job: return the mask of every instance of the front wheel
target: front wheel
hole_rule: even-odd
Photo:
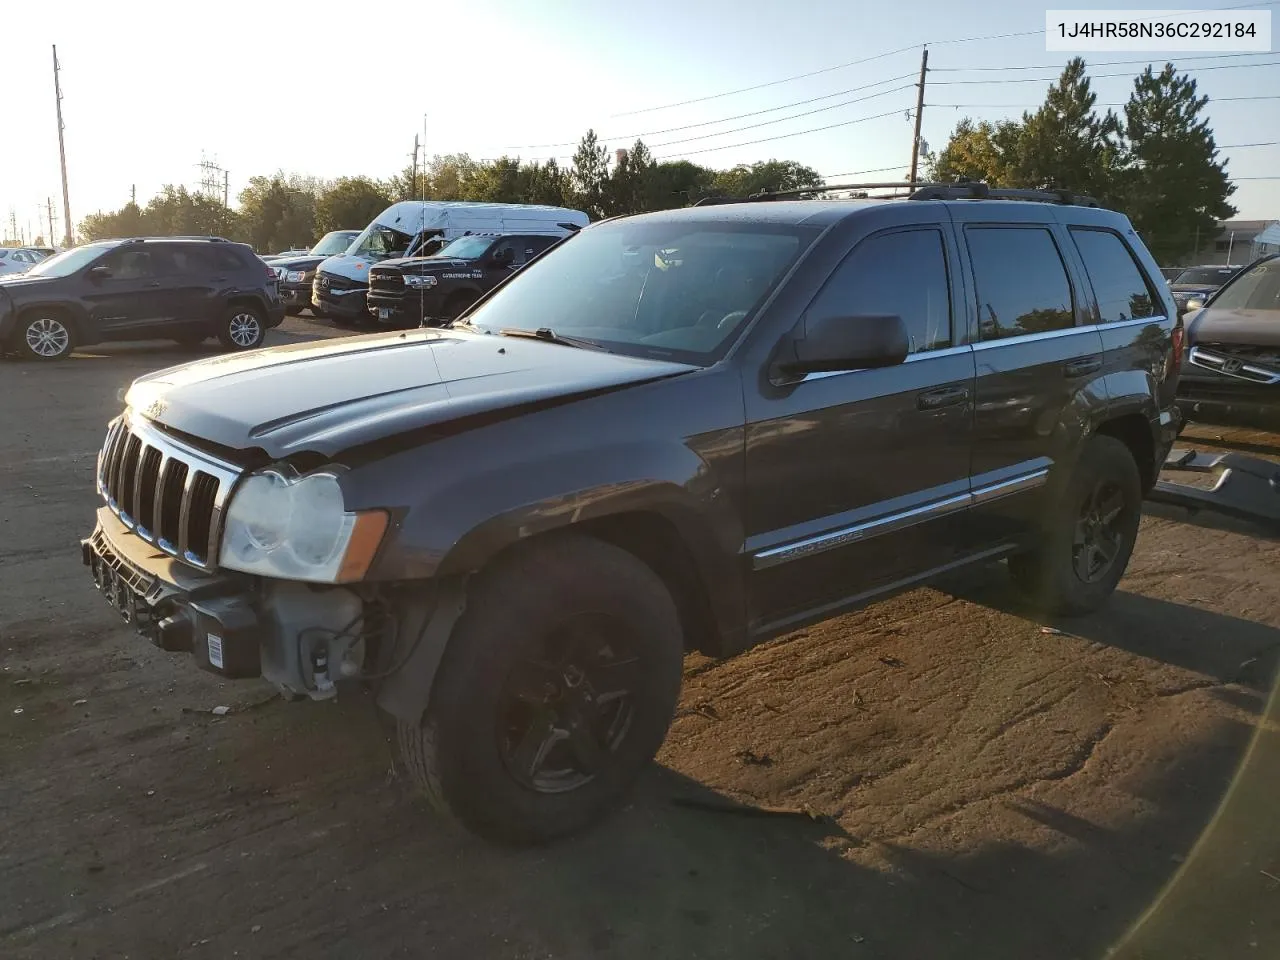
[[[1011,557],[1008,564],[1015,584],[1047,613],[1065,616],[1084,615],[1098,610],[1114,591],[1126,569],[1134,547],[1141,517],[1142,493],[1139,469],[1127,445],[1112,437],[1097,434],[1087,442],[1061,500],[1048,523],[1039,546],[1031,552]]]
[[[228,310],[218,334],[219,341],[228,349],[238,351],[254,349],[262,345],[265,337],[266,326],[261,313],[257,308],[246,305],[237,305]]]
[[[399,724],[400,750],[412,778],[437,809],[455,816],[474,832],[493,840],[514,843],[543,842],[578,831],[611,810],[657,753],[669,727],[682,681],[683,637],[674,602],[658,575],[622,549],[590,538],[565,536],[523,548],[478,577],[434,684],[431,702],[421,725]]]
[[[60,360],[69,357],[75,346],[75,338],[71,326],[62,315],[53,311],[40,311],[25,316],[18,324],[14,337],[19,353],[29,359],[47,361]]]

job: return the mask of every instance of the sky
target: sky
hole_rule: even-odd
[[[908,170],[920,46],[931,49],[922,134],[936,150],[963,116],[995,120],[1036,106],[1070,54],[1045,52],[1044,8],[1018,0],[916,0],[905,16],[893,16],[882,4],[797,0],[782,4],[736,0],[648,0],[644,3],[492,0],[463,5],[309,2],[304,5],[223,0],[206,4],[119,0],[111,5],[8,3],[2,13],[6,83],[0,139],[0,234],[8,232],[11,211],[26,236],[47,232],[46,200],[52,198],[59,237],[62,211],[51,44],[58,45],[72,219],[122,206],[135,188],[140,205],[166,184],[198,186],[205,157],[228,171],[232,201],[250,176],[281,171],[329,178],[344,175],[388,176],[408,164],[415,134],[424,135],[428,155],[463,152],[475,157],[567,158],[588,127],[613,149],[642,137],[658,159],[685,158],[719,168],[773,158],[799,160],[834,181],[900,179]],[[1086,54],[1100,103],[1123,103],[1146,58],[1187,67],[1211,100],[1207,112],[1232,176],[1241,178],[1233,201],[1243,219],[1280,219],[1280,145],[1244,146],[1280,138],[1280,54],[1232,57],[1109,52]],[[1088,9],[1170,8],[1175,4],[1089,0]],[[1242,0],[1204,0],[1196,9],[1237,7]],[[1259,8],[1280,11],[1276,0]]]

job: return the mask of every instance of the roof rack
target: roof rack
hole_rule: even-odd
[[[181,235],[175,236],[135,237],[126,238],[121,242],[128,243],[134,243],[158,240],[202,240],[214,242],[230,242],[225,238],[220,236],[206,235]]]
[[[949,200],[968,199],[981,200],[992,199],[1050,203],[1075,206],[1100,207],[1099,202],[1094,198],[1057,189],[1030,189],[994,188],[984,182],[960,180],[948,183],[941,182],[931,183],[903,181],[851,184],[837,184],[780,191],[758,193],[746,199],[753,202],[805,197],[817,194],[845,191],[863,191],[875,189],[910,190],[908,198],[914,200]],[[725,202],[745,202],[737,199],[706,198],[697,204]]]

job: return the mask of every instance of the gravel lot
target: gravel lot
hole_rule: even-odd
[[[80,562],[78,540],[92,530],[95,449],[133,376],[196,356],[162,344],[98,348],[56,366],[0,362],[0,803],[0,956],[28,957],[864,958],[1100,958],[1162,890],[1216,811],[1256,727],[1280,654],[1280,545],[1247,529],[1152,507],[1122,589],[1103,614],[1051,628],[1015,602],[999,567],[973,572],[941,589],[922,589],[766,645],[728,663],[689,658],[682,707],[659,761],[631,806],[597,830],[555,848],[516,853],[490,847],[427,814],[396,767],[393,743],[359,688],[332,704],[285,704],[260,682],[226,683],[130,634],[97,595]],[[1280,957],[1280,892],[1272,891],[1256,919],[1213,956]],[[1278,438],[1196,427],[1197,446],[1239,444],[1280,457]],[[291,318],[270,342],[334,333],[323,325]],[[731,801],[814,812],[815,817],[729,813]]]

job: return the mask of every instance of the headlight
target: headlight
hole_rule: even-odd
[[[409,274],[404,276],[404,281],[406,286],[433,286],[437,284],[437,277],[429,275],[417,275]]]
[[[290,271],[285,274],[286,281],[292,283],[300,283],[305,282],[308,278],[308,271]]]
[[[388,518],[384,511],[346,512],[337,477],[332,473],[318,472],[294,478],[273,467],[249,476],[234,493],[227,510],[219,563],[230,569],[277,578],[333,583],[359,580],[365,575],[386,530]]]

